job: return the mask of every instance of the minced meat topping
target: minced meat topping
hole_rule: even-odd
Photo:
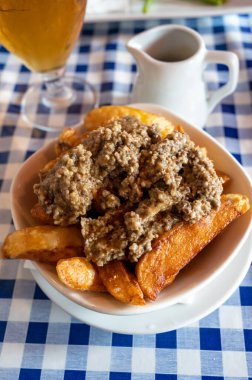
[[[54,224],[63,225],[81,223],[84,240],[84,249],[86,257],[101,266],[114,259],[125,259],[133,262],[138,260],[141,255],[151,249],[151,244],[162,232],[167,231],[178,221],[183,220],[193,223],[210,213],[211,209],[219,207],[222,185],[214,169],[213,164],[191,140],[187,134],[175,131],[162,140],[158,125],[145,126],[136,119],[129,116],[113,121],[108,125],[91,132],[84,142],[71,149],[58,158],[54,166],[40,175],[40,183],[33,186],[39,202],[48,214],[53,216]]]

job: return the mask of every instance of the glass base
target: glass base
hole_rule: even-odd
[[[76,127],[82,125],[85,113],[91,109],[98,106],[98,96],[94,87],[83,79],[76,76],[64,75],[61,80],[62,80],[64,87],[64,96],[55,97],[50,98],[50,93],[44,83],[35,84],[30,86],[28,90],[24,95],[22,102],[22,114],[28,124],[33,127],[46,131],[56,131],[60,132],[64,127]]]

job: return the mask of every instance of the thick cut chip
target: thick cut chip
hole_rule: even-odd
[[[76,227],[70,227],[40,226],[33,227],[28,227],[14,232],[8,235],[3,244],[2,249],[3,257],[11,259],[26,259],[50,263],[57,262],[59,259],[72,257],[81,255],[83,251],[83,240],[80,229]]]
[[[55,149],[56,156],[58,156],[60,155],[71,148],[77,145],[80,141],[80,137],[78,132],[73,128],[65,128],[58,137]]]
[[[58,138],[55,146],[55,150],[56,156],[58,156],[70,149],[81,143],[88,136],[89,132],[107,124],[112,120],[120,118],[126,116],[133,116],[143,123],[148,125],[152,125],[153,123],[157,123],[160,130],[161,136],[164,138],[175,129],[181,132],[185,132],[181,126],[175,126],[169,121],[163,117],[137,109],[126,106],[104,106],[102,107],[93,109],[87,114],[85,118],[84,125],[85,132],[81,134],[80,131],[73,128],[65,128]]]
[[[170,133],[174,130],[175,126],[169,121],[163,117],[137,109],[125,106],[103,106],[105,107],[96,108],[92,110],[86,115],[84,123],[84,128],[87,130],[94,130],[101,126],[103,126],[112,120],[126,116],[133,116],[143,123],[147,125],[152,125],[153,123],[157,123],[160,130],[161,136],[164,138]]]
[[[145,303],[142,291],[135,277],[126,267],[125,263],[118,261],[114,261],[107,264],[102,267],[98,267],[99,274],[102,281],[108,292],[116,299],[124,303],[129,303],[133,305],[144,305]]]
[[[31,214],[32,216],[35,220],[40,222],[41,224],[54,225],[54,221],[52,216],[46,213],[42,206],[38,203],[36,203],[31,210]]]
[[[59,156],[65,153],[65,152],[81,143],[87,136],[89,132],[86,132],[81,134],[79,130],[74,128],[65,128],[61,134],[59,135],[55,146],[55,150],[56,156]]]
[[[59,260],[57,264],[56,269],[58,276],[61,282],[63,282],[66,286],[75,290],[83,290],[99,291],[107,291],[103,284],[100,278],[96,267],[85,258],[83,257],[74,257],[72,258]]]
[[[168,232],[159,237],[154,243],[151,251],[142,256],[136,266],[136,275],[140,286],[145,296],[151,300],[155,300],[159,292],[174,280],[179,271],[194,257],[217,235],[230,223],[235,219],[246,212],[250,208],[247,196],[236,194],[227,194],[221,196],[221,205],[218,211],[214,210],[206,217],[193,224],[182,222],[178,223]]]
[[[229,183],[231,179],[230,179],[229,175],[224,172],[217,170],[216,169],[216,173],[218,177],[222,180],[222,184],[225,185]]]

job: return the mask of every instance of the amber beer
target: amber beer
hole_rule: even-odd
[[[82,26],[87,0],[0,0],[0,43],[17,56],[32,70],[38,72],[46,72],[63,67],[77,39]]]

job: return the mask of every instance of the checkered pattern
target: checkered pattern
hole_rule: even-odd
[[[124,335],[106,332],[79,322],[61,310],[46,297],[32,279],[30,272],[18,262],[0,262],[0,380],[7,380],[85,380],[176,380],[195,380],[252,379],[252,269],[247,275],[240,287],[222,307],[197,323],[176,331],[154,335]],[[229,15],[220,17],[184,20],[179,18],[176,23],[184,24],[200,31],[209,49],[231,50],[238,54],[241,68],[238,88],[235,94],[225,99],[209,117],[206,130],[222,142],[252,175],[252,110],[251,106],[252,92],[252,15]],[[101,104],[126,104],[130,99],[130,91],[136,70],[135,63],[124,47],[126,42],[132,35],[169,20],[153,21],[91,24],[86,24],[77,47],[70,57],[67,67],[68,72],[76,72],[94,84],[100,95]],[[20,115],[20,99],[27,86],[37,79],[15,58],[2,47],[0,53],[0,122],[1,128],[0,151],[0,222],[1,240],[13,228],[10,210],[9,192],[11,181],[25,159],[49,140],[54,135],[27,127]],[[210,89],[214,89],[228,78],[226,68],[220,65],[208,66],[206,74]]]

